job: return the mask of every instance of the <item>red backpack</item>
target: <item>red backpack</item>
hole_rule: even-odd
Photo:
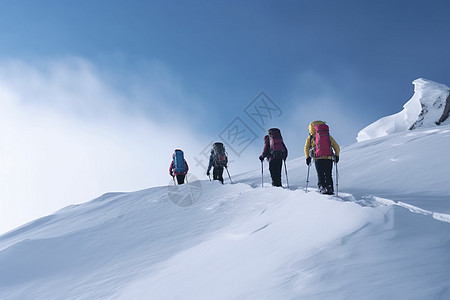
[[[224,147],[223,143],[219,142],[217,142],[213,144],[213,149],[212,154],[214,159],[213,163],[215,168],[219,166],[227,168],[228,158],[227,159],[227,154]]]
[[[329,131],[329,127],[325,124],[319,124],[314,127],[315,129],[315,157],[330,156],[334,155],[333,154],[331,147],[331,143]]]
[[[268,131],[270,146],[271,153],[273,157],[278,158],[286,159],[286,151],[281,134],[280,130],[277,128],[272,128],[268,130]]]

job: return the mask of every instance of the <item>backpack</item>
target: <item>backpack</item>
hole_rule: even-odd
[[[332,156],[333,154],[331,146],[331,142],[330,138],[329,129],[328,125],[324,124],[319,124],[315,126],[314,125],[315,131],[315,151],[313,151],[313,157]]]
[[[286,151],[281,134],[280,130],[277,128],[272,128],[268,130],[269,140],[270,146],[271,156],[275,158],[279,158],[286,159]]]
[[[213,146],[212,153],[214,161],[214,167],[218,167],[219,166],[223,167],[227,167],[227,161],[228,163],[227,155],[223,143],[219,142],[217,142],[213,144]]]
[[[176,149],[174,154],[173,157],[173,163],[174,173],[177,175],[183,175],[187,173],[187,169],[184,158],[184,154],[182,150],[178,149]]]

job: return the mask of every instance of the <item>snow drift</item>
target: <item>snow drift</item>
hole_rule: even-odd
[[[359,142],[380,137],[399,132],[424,127],[432,127],[443,124],[449,124],[448,118],[450,110],[450,88],[442,84],[421,78],[413,81],[415,93],[412,98],[404,105],[404,109],[400,112],[396,114],[382,118],[363,129],[358,133],[357,140]]]
[[[67,207],[49,216],[39,219],[0,237],[0,299],[281,299],[450,299],[448,272],[450,265],[450,208],[448,167],[450,158],[433,156],[423,160],[421,152],[440,144],[450,145],[450,125],[432,129],[418,129],[408,135],[388,136],[343,148],[339,170],[340,197],[326,196],[314,192],[315,172],[311,170],[309,194],[305,192],[306,172],[304,157],[288,162],[290,189],[268,187],[270,180],[265,169],[265,187],[261,188],[261,170],[233,176],[235,184],[199,181],[179,187],[158,187],[131,193],[109,193],[87,203]],[[193,202],[178,201],[186,196]],[[397,143],[398,153],[391,146]]]

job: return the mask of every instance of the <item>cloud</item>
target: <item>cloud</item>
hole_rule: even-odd
[[[172,117],[182,121],[184,116],[172,115],[153,119],[142,112],[138,101],[134,101],[133,96],[143,95],[143,91],[124,92],[109,83],[107,77],[87,61],[79,58],[66,58],[58,60],[29,62],[14,60],[0,62],[0,160],[0,233],[71,204],[85,202],[108,191],[131,191],[158,185],[166,185],[169,181],[168,168],[173,150],[180,147],[191,153],[198,153],[207,139],[200,137],[185,126],[175,126]],[[149,84],[150,88],[145,93],[155,105],[154,115],[164,114],[169,110],[162,103],[167,102],[163,92],[158,91],[156,85]],[[173,90],[181,89],[174,85]]]
[[[162,62],[146,62],[134,73],[127,71],[118,75],[109,69],[103,69],[82,58],[68,57],[59,59],[32,61],[14,60],[0,61],[0,233],[69,205],[88,201],[106,192],[118,191],[123,192],[171,184],[168,168],[174,148],[182,148],[190,167],[190,173],[201,179],[206,179],[205,174],[211,142],[222,140],[220,136],[238,116],[255,132],[256,137],[244,151],[237,153],[228,147],[230,164],[229,170],[232,177],[243,172],[260,169],[259,157],[263,146],[262,138],[266,132],[257,127],[243,112],[247,104],[242,106],[242,110],[228,118],[214,135],[204,129],[203,116],[208,113],[208,107],[202,108],[202,103],[208,103],[185,91],[182,80]],[[304,126],[299,123],[295,110],[282,108],[284,112],[282,118],[276,118],[269,126],[280,127],[291,150],[298,139],[303,140]],[[290,150],[290,160],[301,155],[302,141],[298,146],[298,153]],[[298,106],[297,110],[303,111],[303,106]]]

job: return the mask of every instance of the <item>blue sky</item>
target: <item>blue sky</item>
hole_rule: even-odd
[[[398,112],[413,94],[412,80],[422,77],[450,85],[450,36],[449,1],[384,0],[380,1],[347,0],[305,1],[96,1],[20,1],[2,0],[0,6],[0,81],[4,177],[1,198],[26,204],[31,193],[36,201],[57,198],[58,194],[74,186],[73,179],[89,193],[78,193],[63,203],[89,200],[92,195],[113,190],[131,190],[164,183],[170,179],[160,175],[167,173],[172,149],[180,147],[186,150],[189,163],[200,168],[195,175],[204,176],[197,161],[203,150],[234,126],[246,126],[252,133],[247,144],[236,151],[234,172],[257,168],[262,136],[270,126],[281,128],[292,159],[301,157],[309,122],[320,119],[327,121],[336,140],[342,145],[354,143],[359,130],[380,118]],[[260,128],[246,112],[250,105],[256,105],[262,91],[279,110]],[[16,187],[21,187],[21,174],[34,170],[27,180],[38,192],[16,195]],[[60,172],[70,173],[71,182],[59,182],[60,189],[50,196],[52,178],[64,178]],[[48,173],[45,192],[37,190],[45,183],[37,183],[43,169]],[[54,207],[64,204],[53,199]],[[11,170],[16,170],[17,176],[11,176]]]
[[[145,85],[150,66],[156,61],[164,65],[179,82],[186,96],[173,101],[173,106],[184,107],[195,116],[196,111],[190,111],[191,102],[197,102],[206,108],[197,115],[213,132],[219,130],[236,111],[240,110],[260,92],[264,91],[286,111],[293,109],[299,103],[313,102],[326,93],[342,108],[358,116],[356,124],[364,126],[387,114],[397,112],[413,93],[411,82],[420,76],[443,83],[450,82],[448,53],[450,24],[446,13],[450,7],[448,1],[331,1],[19,1],[2,1],[0,25],[2,29],[0,56],[28,59],[59,58],[70,55],[87,59],[103,72],[109,73],[117,88],[126,89],[131,77]],[[147,110],[154,113],[151,101],[130,98],[130,102],[137,101]],[[354,142],[355,131],[341,136],[345,142]]]

